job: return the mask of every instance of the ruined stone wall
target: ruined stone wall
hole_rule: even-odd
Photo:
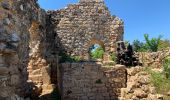
[[[142,62],[144,66],[146,66],[154,68],[161,68],[162,66],[162,65],[164,58],[170,58],[170,48],[160,51],[156,52],[138,52],[137,55],[139,56],[140,62]]]
[[[58,40],[60,41],[60,50],[65,51],[69,54],[72,55],[78,56],[82,56],[82,58],[87,59],[89,54],[89,47],[93,45],[94,44],[98,44],[102,46],[108,54],[114,51],[116,41],[124,39],[123,38],[123,22],[118,17],[112,16],[111,16],[109,11],[104,2],[99,0],[96,3],[96,0],[92,1],[90,0],[88,1],[82,0],[77,4],[69,5],[65,8],[60,10],[54,11],[49,11],[48,13],[51,17],[52,22],[53,20],[54,30],[57,34],[56,39],[56,43],[59,43]]]
[[[124,87],[126,87],[126,71],[125,67],[120,65],[112,66],[103,66],[95,63],[85,62],[83,63],[63,63],[60,68],[61,68],[61,75],[62,73],[61,81],[62,99],[65,100],[117,100],[116,97],[117,99],[120,95],[120,89]]]
[[[33,94],[36,96],[46,94],[51,92],[55,87],[57,83],[58,67],[58,56],[59,50],[65,50],[68,54],[75,55],[86,57],[90,46],[97,43],[105,48],[106,53],[114,52],[115,42],[122,39],[123,29],[123,22],[117,17],[111,16],[108,10],[103,1],[93,1],[87,2],[82,0],[79,4],[71,5],[67,8],[56,11],[49,11],[48,13],[38,7],[37,0],[0,0],[0,90],[0,100],[10,100],[29,97]]]
[[[37,49],[43,49],[43,47],[39,48],[39,44],[41,44],[41,46],[44,46],[42,40],[44,40],[46,36],[44,36],[45,31],[46,19],[45,21],[46,16],[44,15],[46,15],[44,10],[40,9],[36,2],[38,1],[36,0],[0,0],[0,89],[1,87],[0,95],[0,99],[3,100],[12,100],[16,98],[19,99],[19,97],[29,96],[29,92],[30,94],[32,87],[31,88],[29,84],[34,85],[34,82],[30,83],[27,82],[28,78],[27,68],[31,61],[35,62],[35,60],[38,61],[38,60],[42,61],[41,64],[44,64],[45,61],[40,58],[45,58],[43,54],[44,54],[45,50],[38,50],[37,55],[32,56],[34,52]],[[35,28],[35,32],[31,32],[31,30],[30,29],[34,22],[39,24],[39,26]],[[39,59],[34,59],[35,58],[40,54],[38,53],[42,53]],[[41,51],[43,52],[38,52]],[[44,65],[45,66],[48,64]]]
[[[156,89],[152,83],[150,79],[151,79],[151,77],[149,73],[145,71],[145,67],[137,66],[136,67],[128,68],[127,69],[127,86],[126,88],[122,88],[121,91],[121,96],[120,100],[163,100],[163,96],[159,94],[157,94]]]

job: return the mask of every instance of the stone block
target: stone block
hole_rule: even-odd
[[[0,67],[0,75],[7,75],[9,73],[9,69],[6,67]]]
[[[43,84],[51,84],[51,78],[50,75],[51,77],[51,72],[50,67],[43,67],[42,70],[42,78]]]
[[[11,85],[15,85],[13,86],[19,85],[20,79],[21,78],[17,75],[12,75],[11,78]]]
[[[8,87],[0,87],[1,89],[0,93],[0,97],[2,97],[6,98],[10,96],[11,95],[10,92],[11,94],[11,89]]]
[[[19,74],[18,66],[16,65],[11,65],[10,64],[9,69],[10,74]]]
[[[35,83],[42,83],[42,75],[29,75],[29,79]]]

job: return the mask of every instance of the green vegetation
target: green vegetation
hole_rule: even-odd
[[[159,49],[158,48],[161,38],[161,36],[160,36],[157,38],[153,38],[149,39],[149,35],[148,34],[144,34],[144,37],[146,42],[146,46],[148,49],[149,50],[153,52],[155,52]]]
[[[165,40],[167,39],[163,40],[160,40],[159,47],[158,45],[158,50],[160,50],[170,47],[170,40]]]
[[[71,56],[65,53],[61,53],[58,55],[62,58],[60,58],[60,63],[67,62],[77,62],[81,61],[81,58],[78,56]]]
[[[104,50],[102,47],[98,47],[95,51],[91,51],[91,54],[90,54],[93,59],[102,59],[103,58]]]
[[[157,93],[160,94],[165,94],[164,100],[170,100],[170,96],[166,96],[166,95],[170,90],[170,65],[169,67],[170,63],[170,60],[166,58],[165,60],[164,58],[163,65],[163,72],[157,72],[153,71],[149,68],[148,67],[145,69],[151,76],[151,82],[156,88]]]
[[[161,40],[161,36],[156,37],[158,38],[153,38],[149,39],[149,35],[148,34],[144,34],[145,42],[146,43],[142,42],[138,41],[140,40],[135,40],[133,41],[133,45],[134,51],[139,52],[147,52],[145,51],[158,52],[156,51],[160,50],[160,48],[165,48],[170,47],[170,41],[166,40]]]
[[[141,42],[138,40],[134,40],[133,43],[133,47],[134,51],[139,52],[143,52],[147,51],[147,47],[146,49],[145,43]]]
[[[125,46],[127,47],[129,45],[129,41],[125,40]]]
[[[170,59],[166,58],[163,60],[163,72],[165,76],[167,79],[170,78]]]
[[[114,53],[111,54],[111,59],[114,61],[116,61],[116,54]]]
[[[101,79],[99,79],[94,82],[97,84],[102,84],[103,83]]]
[[[170,79],[169,78],[167,79],[164,75],[164,74],[157,72],[150,70],[152,69],[147,68],[146,70],[151,76],[151,81],[156,88],[157,93],[162,94],[167,94],[165,93],[169,92],[170,88]]]

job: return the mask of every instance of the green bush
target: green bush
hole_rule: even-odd
[[[162,94],[167,94],[165,93],[169,92],[170,88],[170,79],[165,78],[164,74],[162,73],[157,72],[150,70],[152,69],[147,68],[146,70],[151,76],[151,82],[156,88],[157,93]]]
[[[146,42],[146,46],[148,49],[149,50],[153,52],[157,52],[158,48],[161,38],[161,36],[160,36],[157,38],[153,38],[149,39],[149,35],[148,34],[144,34],[144,37]]]
[[[71,56],[65,53],[61,53],[58,55],[62,58],[60,58],[60,63],[67,62],[77,62],[81,61],[81,58],[78,56]]]
[[[102,59],[103,58],[104,50],[102,47],[97,48],[94,52],[93,50],[91,53],[91,57],[94,59]]]
[[[163,61],[163,71],[166,78],[169,78],[170,76],[170,60],[167,58],[166,57]]]
[[[132,44],[133,46],[134,51],[139,52],[146,52],[147,50],[145,43],[141,42],[138,40],[134,40]]]

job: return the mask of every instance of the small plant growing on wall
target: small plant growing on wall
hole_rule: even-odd
[[[111,56],[112,61],[114,61],[115,63],[116,59],[116,53],[112,53]]]
[[[97,84],[102,84],[102,81],[103,80],[99,79],[94,82]]]
[[[65,53],[61,53],[59,54],[60,58],[60,63],[67,62],[77,62],[81,61],[81,58],[78,56],[71,56]]]

